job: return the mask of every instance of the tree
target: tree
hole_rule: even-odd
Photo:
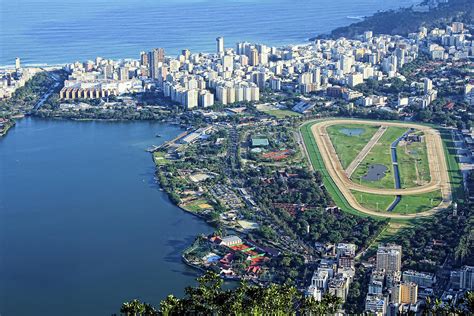
[[[133,301],[123,303],[120,312],[128,316],[151,316],[158,315],[158,313],[155,309],[154,307],[147,303],[143,303],[138,300],[138,299],[131,300]]]
[[[123,304],[121,312],[128,316],[181,315],[241,315],[245,314],[256,315],[272,314],[277,315],[289,315],[298,313],[302,315],[318,315],[335,313],[341,303],[341,299],[331,295],[325,295],[321,302],[306,297],[293,286],[287,285],[271,284],[265,287],[248,284],[244,281],[235,290],[222,290],[222,280],[217,273],[208,272],[198,279],[199,286],[186,288],[186,297],[181,299],[171,295],[160,303],[160,308],[158,313],[151,305],[134,300]]]

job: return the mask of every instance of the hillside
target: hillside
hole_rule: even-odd
[[[416,32],[421,26],[425,26],[429,28],[441,26],[454,21],[472,24],[474,20],[474,1],[470,0],[450,0],[448,3],[439,5],[438,7],[427,12],[417,12],[409,8],[380,12],[368,17],[364,20],[345,27],[341,27],[334,30],[329,34],[314,37],[311,40],[319,38],[337,38],[341,37],[352,38],[363,33],[368,30],[374,31],[374,34],[406,35],[409,33]]]

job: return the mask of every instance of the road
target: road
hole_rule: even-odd
[[[55,74],[45,70],[45,71],[51,79],[52,78],[55,82],[55,83],[38,101],[35,105],[32,111],[37,111],[53,93],[56,88],[60,85],[60,81],[59,83],[60,78]]]
[[[429,216],[440,210],[449,206],[452,201],[452,194],[449,180],[447,164],[442,141],[438,131],[426,126],[409,123],[389,122],[383,122],[383,126],[392,126],[417,129],[423,131],[427,148],[427,153],[431,177],[431,181],[426,185],[418,187],[406,189],[379,189],[366,187],[351,181],[347,176],[338,158],[335,150],[325,129],[330,125],[351,123],[356,124],[363,124],[380,125],[382,122],[359,120],[350,120],[336,119],[316,123],[311,127],[313,135],[324,162],[326,168],[329,174],[350,205],[354,208],[369,215],[403,219]],[[438,190],[441,190],[442,196],[442,202],[431,210],[415,214],[409,214],[405,215],[389,213],[383,213],[370,210],[360,205],[351,192],[351,190],[380,195],[412,195],[426,193]]]

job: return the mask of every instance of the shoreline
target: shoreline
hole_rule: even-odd
[[[349,23],[338,26],[328,31],[316,33],[314,36],[303,38],[299,42],[299,40],[292,43],[287,42],[283,39],[280,41],[275,42],[282,42],[278,44],[267,44],[269,46],[280,47],[307,45],[316,40],[317,39],[327,39],[332,38],[332,33],[337,30],[344,28],[349,28],[354,25],[365,21],[373,17],[377,14],[382,13],[397,12],[404,9],[409,9],[422,3],[418,0],[416,4],[411,4],[411,6],[402,6],[392,9],[384,9],[374,12],[369,15],[352,16],[350,15],[344,17]],[[66,62],[56,62],[48,63],[36,62],[24,64],[22,68],[62,68],[82,59],[76,59]],[[82,61],[92,60],[98,57],[102,57],[106,59],[117,60],[137,60],[137,57],[112,57],[100,56],[100,54],[93,57],[87,57]],[[0,70],[14,69],[15,65],[13,64],[0,64]],[[210,44],[209,48],[198,52],[200,54],[214,54]],[[174,55],[179,54],[180,49],[175,50],[169,49],[174,54],[170,55],[165,55],[166,58],[174,58]],[[241,41],[266,44],[265,41],[259,41],[243,39]],[[313,33],[310,29],[307,33]],[[165,46],[165,51],[169,51],[168,50]],[[137,54],[139,53],[140,49],[138,49]]]
[[[16,124],[15,120],[11,119],[10,119],[8,123],[5,126],[5,127],[0,134],[0,137],[5,137],[10,129],[16,125]]]

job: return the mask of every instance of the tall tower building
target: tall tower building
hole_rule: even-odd
[[[149,54],[145,52],[141,52],[140,55],[140,65],[143,66],[148,67],[149,65]]]
[[[21,61],[19,57],[16,57],[15,62],[15,69],[17,70],[21,69]]]
[[[321,84],[321,72],[319,67],[318,67],[314,69],[312,73],[313,77],[313,83],[317,85],[318,89]]]
[[[224,53],[224,38],[222,37],[218,37],[217,39],[216,37],[217,48],[217,52],[219,55],[223,55]]]
[[[393,303],[402,304],[416,304],[418,299],[418,286],[416,283],[412,282],[402,282],[394,287],[392,290],[392,301]]]
[[[150,74],[152,78],[157,79],[158,77],[159,70],[160,66],[164,63],[165,57],[165,52],[163,48],[156,48],[154,49],[149,54],[149,60]]]
[[[340,63],[340,69],[344,72],[342,73],[346,74],[351,72],[351,69],[354,63],[354,57],[352,56],[347,56],[345,55],[341,58]]]
[[[424,94],[427,94],[433,89],[432,84],[432,80],[428,79],[430,78],[425,78],[424,81]]]
[[[252,66],[257,66],[259,64],[258,51],[256,48],[252,48],[249,55],[249,64]]]
[[[377,253],[376,266],[379,271],[383,269],[387,272],[397,272],[401,270],[402,247],[398,245],[380,245],[378,248]]]
[[[184,49],[183,51],[182,49],[182,54],[185,58],[185,60],[188,60],[191,54],[190,50],[188,49]]]
[[[225,55],[222,60],[222,64],[224,69],[224,71],[232,71],[233,69],[233,64],[234,60],[233,56],[229,55]]]
[[[470,291],[474,290],[474,266],[465,266],[461,269],[460,274],[460,285],[461,289],[470,290]]]

